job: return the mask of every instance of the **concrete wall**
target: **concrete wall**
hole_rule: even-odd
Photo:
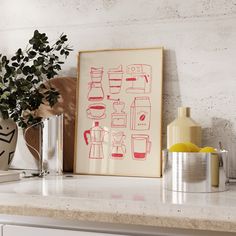
[[[236,0],[79,0],[0,0],[0,52],[10,55],[19,47],[23,47],[35,29],[46,32],[51,39],[56,39],[62,31],[67,34],[74,49],[63,70],[63,75],[76,76],[76,55],[79,50],[113,48],[123,48],[165,46],[164,71],[164,92],[163,99],[164,103],[163,120],[163,139],[166,140],[166,125],[174,119],[178,105],[190,106],[192,110],[192,117],[201,124],[204,129],[204,145],[218,146],[218,141],[222,141],[224,147],[230,151],[231,163],[231,175],[236,177],[236,47]]]

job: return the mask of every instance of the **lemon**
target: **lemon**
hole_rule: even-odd
[[[184,143],[187,147],[188,145],[188,147],[191,153],[192,152],[199,152],[200,150],[200,148],[198,146],[191,142],[186,142]]]
[[[199,152],[213,153],[216,153],[217,152],[216,149],[215,149],[212,147],[206,146],[208,147],[205,147],[201,148]]]
[[[169,148],[169,152],[190,152],[190,150],[188,146],[186,144],[182,143],[177,143],[173,145]]]

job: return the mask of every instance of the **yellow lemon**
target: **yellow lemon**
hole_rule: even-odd
[[[199,152],[200,150],[200,148],[196,145],[194,143],[188,142],[183,143],[187,146],[188,146],[188,147],[191,153],[192,152]]]
[[[207,147],[209,146],[201,148],[199,152],[213,153],[216,153],[217,152],[216,149],[212,148],[214,147]]]
[[[177,143],[173,145],[169,148],[169,152],[190,152],[189,147],[183,143]]]

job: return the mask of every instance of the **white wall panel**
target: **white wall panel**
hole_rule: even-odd
[[[225,147],[230,150],[231,162],[231,175],[236,176],[236,82],[236,68],[235,64],[236,56],[236,0],[108,0],[0,0],[0,52],[10,55],[19,47],[23,47],[36,28],[47,33],[51,39],[55,39],[62,32],[68,34],[69,39],[75,50],[71,55],[66,63],[62,74],[76,76],[76,56],[78,51],[88,49],[121,48],[161,46],[165,46],[164,91],[163,148],[165,144],[166,126],[176,115],[178,105],[191,106],[193,116],[204,128],[204,145],[217,145],[220,140]]]

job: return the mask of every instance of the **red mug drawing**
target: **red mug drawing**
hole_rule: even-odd
[[[148,153],[150,153],[151,147],[151,143],[149,139],[149,135],[143,134],[136,134],[131,136],[131,149],[133,158],[137,160],[145,160],[147,156]]]
[[[87,111],[87,117],[91,119],[103,119],[107,116],[105,114],[106,108],[105,104],[101,103],[96,103],[89,105],[89,106],[86,111]]]

